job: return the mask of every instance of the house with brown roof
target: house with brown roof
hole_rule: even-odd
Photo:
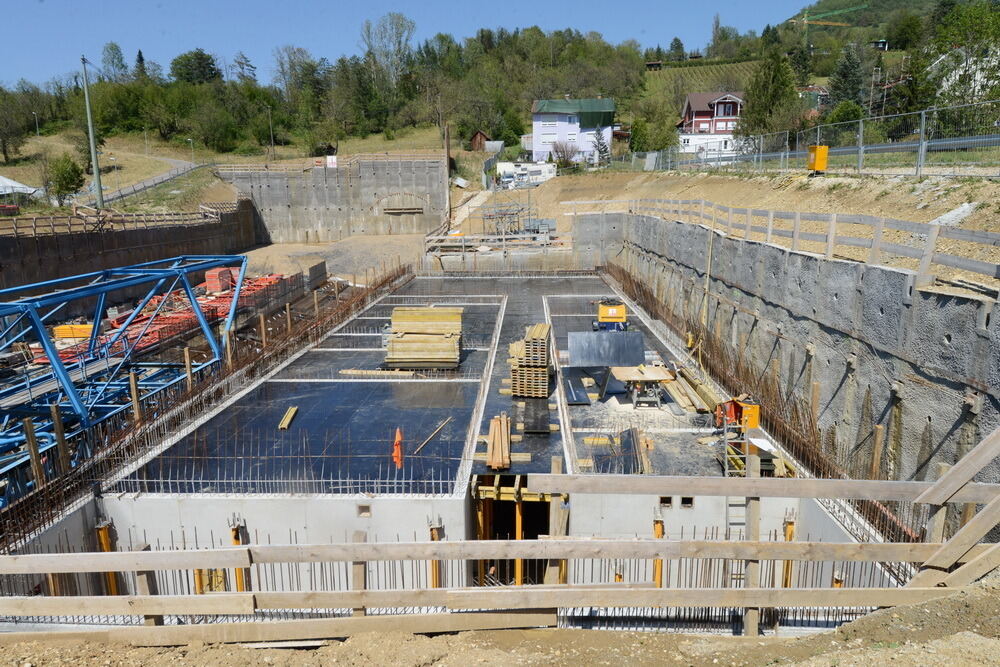
[[[714,153],[731,151],[733,142],[733,134],[745,104],[744,92],[709,92],[707,93],[689,93],[686,97],[681,113],[681,119],[677,126],[680,133],[681,152],[699,152],[710,148]]]

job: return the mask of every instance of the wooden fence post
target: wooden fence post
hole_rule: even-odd
[[[136,422],[142,422],[142,407],[141,407],[137,376],[134,371],[129,371],[129,384],[132,406],[133,417]]]
[[[46,484],[46,480],[39,450],[33,422],[30,418],[25,418],[22,422],[27,446],[29,451],[32,474],[36,490],[41,488]]]
[[[136,571],[136,594],[142,596],[153,596],[159,594],[157,582],[154,571]],[[161,626],[165,623],[162,615],[144,615],[144,624],[148,626]],[[136,551],[150,551],[150,545],[144,543],[136,546]]]
[[[760,497],[747,497],[746,502],[745,520],[746,524],[746,540],[755,542],[760,540]],[[759,632],[760,609],[751,607],[744,610],[744,635],[749,636],[757,636]],[[745,568],[744,588],[760,588],[760,560],[747,560]],[[746,472],[747,478],[755,478],[760,477],[760,459],[758,455],[747,455]]]
[[[186,377],[186,383],[187,391],[190,392],[193,390],[193,368],[191,355],[191,351],[189,347],[185,347],[183,351]]]
[[[365,561],[352,561],[352,590],[358,591],[362,591],[366,590],[366,583],[367,569]],[[367,542],[367,533],[363,531],[355,531],[353,534],[353,543],[362,543]],[[353,608],[353,616],[366,616],[366,611],[364,607]]]
[[[70,471],[70,464],[68,446],[65,437],[64,426],[59,409],[58,404],[52,404],[50,407],[57,447],[57,471],[59,475],[63,475]]]

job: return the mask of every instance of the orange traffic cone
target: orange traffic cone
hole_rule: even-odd
[[[393,444],[392,457],[397,469],[401,469],[403,466],[403,461],[404,457],[402,444],[403,438],[401,428],[397,427],[394,442]]]

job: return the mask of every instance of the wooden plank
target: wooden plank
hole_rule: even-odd
[[[936,585],[943,577],[943,571],[950,568],[991,530],[1000,522],[1000,496],[988,504],[955,534],[949,541],[944,543],[931,557],[925,560],[920,571],[909,583],[908,586]]]
[[[351,576],[351,587],[354,592],[364,592],[367,587],[367,565],[366,561],[355,558],[352,563]],[[367,532],[363,531],[354,531],[353,536],[353,543],[360,544],[367,542]],[[366,616],[366,611],[364,605],[353,605],[353,616],[357,617]]]
[[[436,559],[447,560],[573,558],[729,558],[771,560],[913,561],[927,559],[943,545],[939,543],[870,543],[709,541],[699,540],[668,540],[647,538],[625,539],[583,539],[561,538],[535,541],[527,540],[453,541],[433,542],[297,545],[250,545],[254,563],[302,562],[420,560]]]
[[[744,496],[803,498],[843,498],[877,500],[914,500],[933,485],[928,482],[803,478],[764,478],[749,480],[744,478],[613,475],[559,475],[532,474],[528,478],[528,490],[549,493],[580,493],[709,496]],[[949,498],[947,502],[971,502],[986,503],[1000,495],[1000,484],[968,484]]]
[[[14,596],[0,596],[0,615],[13,616],[139,615],[159,616],[165,614],[253,614],[255,606],[253,593],[211,593],[202,595],[100,596],[61,596],[55,597],[33,596],[28,597]]]
[[[452,589],[448,605],[450,609],[530,609],[560,607],[637,607],[666,606],[707,608],[714,607],[816,607],[891,606],[920,603],[954,594],[955,589],[935,588],[802,588],[798,589],[680,588],[623,590],[612,588],[571,588],[556,590],[539,587],[494,587],[487,591],[480,589]]]
[[[946,576],[941,583],[948,587],[954,588],[968,585],[985,575],[1000,567],[1000,544],[994,544]]]
[[[136,593],[140,596],[155,596],[159,595],[158,583],[154,572],[150,571],[138,571],[136,574]],[[144,615],[144,624],[158,626],[163,624],[163,615]],[[149,544],[142,544],[135,547],[140,551],[149,551],[151,548]]]
[[[956,493],[987,465],[1000,454],[1000,427],[985,438],[927,490],[914,499],[914,502],[942,505],[947,502],[951,502]]]
[[[32,632],[0,633],[0,644],[43,640],[118,642],[141,646],[168,646],[189,644],[196,641],[218,643],[269,641],[284,641],[344,637],[363,632],[387,632],[434,633],[498,629],[548,627],[555,626],[555,612],[499,613],[423,614],[315,619],[258,623],[227,623],[175,626],[119,628],[62,632]]]
[[[151,551],[88,552],[75,554],[52,554],[0,555],[0,574],[75,573],[118,571],[138,571],[181,570],[201,568],[224,568],[247,567],[251,565],[249,548],[244,547],[199,550]]]

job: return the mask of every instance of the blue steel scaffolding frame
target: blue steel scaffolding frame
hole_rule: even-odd
[[[30,420],[48,476],[55,472],[56,425],[52,413],[58,414],[68,440],[131,407],[130,373],[135,372],[139,396],[145,400],[186,379],[184,364],[138,360],[147,352],[140,343],[166,302],[162,299],[137,335],[127,330],[157,295],[182,292],[196,319],[210,350],[209,357],[193,365],[193,373],[220,363],[234,325],[248,260],[243,255],[181,256],[9,288],[0,290],[0,355],[7,354],[18,342],[37,341],[49,363],[45,368],[32,363],[0,380],[0,508],[35,488],[24,420]],[[230,307],[217,335],[197,302],[192,275],[226,265],[240,267]],[[47,327],[70,303],[94,300],[93,326],[84,354],[72,360],[63,360]],[[100,329],[110,300],[128,298],[120,291],[145,286],[147,291],[121,326],[102,339]],[[91,455],[81,437],[69,464],[74,467]]]

